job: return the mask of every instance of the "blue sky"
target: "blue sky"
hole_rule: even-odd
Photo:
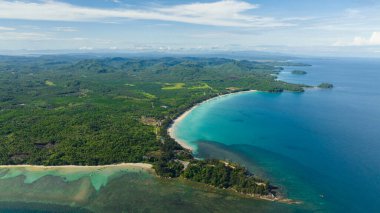
[[[372,0],[222,0],[201,1],[183,0],[178,1],[170,0],[153,0],[149,1],[133,0],[17,0],[0,0],[0,50],[52,50],[85,51],[110,50],[147,51],[225,51],[254,50],[290,53],[330,55],[380,55],[380,1]]]

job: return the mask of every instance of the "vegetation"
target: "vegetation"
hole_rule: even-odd
[[[303,75],[307,74],[307,72],[302,70],[294,70],[293,69],[292,74],[299,75]]]
[[[210,184],[217,187],[232,188],[245,193],[267,193],[268,185],[261,185],[242,168],[235,166],[236,170],[215,161],[194,161],[190,152],[184,149],[168,136],[166,130],[174,118],[195,104],[202,101],[227,92],[253,89],[271,92],[291,91],[302,92],[305,85],[291,84],[276,80],[274,74],[278,74],[281,70],[274,62],[241,61],[218,58],[162,58],[158,59],[98,58],[62,56],[20,57],[0,56],[0,164],[79,165],[100,165],[124,162],[151,162],[158,174],[164,177],[179,177],[182,173],[185,178]],[[193,161],[185,171],[183,161]]]
[[[256,178],[244,168],[236,164],[231,164],[217,160],[205,160],[201,161],[195,160],[190,163],[185,171],[184,170],[183,176],[188,179],[195,181],[204,183],[220,188],[231,188],[239,192],[247,194],[255,194],[266,195],[270,193],[270,187],[269,183],[262,180]]]
[[[318,85],[319,88],[326,89],[332,89],[334,87],[333,84],[329,83],[320,83],[322,84]]]

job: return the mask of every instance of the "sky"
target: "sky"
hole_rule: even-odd
[[[380,1],[376,0],[216,0],[149,0],[145,1],[137,0],[0,0],[0,51],[4,53],[19,50],[58,50],[91,52],[92,51],[148,51],[181,52],[260,51],[300,54],[363,56],[380,56]]]

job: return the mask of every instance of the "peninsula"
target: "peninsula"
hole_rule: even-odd
[[[333,84],[329,83],[320,83],[322,84],[318,85],[319,88],[324,89],[332,89],[334,87]]]

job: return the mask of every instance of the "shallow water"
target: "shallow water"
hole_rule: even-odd
[[[159,178],[145,171],[118,171],[114,170],[107,178],[107,183],[103,185],[97,191],[91,180],[93,173],[89,173],[75,180],[72,179],[71,175],[76,176],[76,174],[66,170],[61,170],[59,175],[45,171],[46,175],[39,178],[32,182],[27,182],[27,176],[34,175],[36,171],[27,171],[17,172],[21,168],[11,168],[6,171],[1,170],[3,177],[8,173],[13,175],[6,178],[0,179],[0,212],[253,212],[257,211],[262,212],[286,212],[303,211],[303,209],[296,206],[289,205],[245,198],[234,193],[223,190],[219,190],[200,184],[178,179],[169,180]],[[21,173],[15,177],[14,173]]]
[[[300,61],[314,65],[310,67],[288,67],[280,74],[279,78],[286,81],[314,85],[324,82],[334,83],[335,87],[331,90],[311,89],[304,93],[290,93],[274,94],[261,92],[238,94],[217,99],[208,102],[196,108],[181,122],[175,125],[175,133],[178,138],[198,146],[198,152],[201,157],[213,156],[234,159],[244,156],[240,160],[258,174],[267,177],[275,184],[280,186],[284,194],[291,198],[303,200],[304,206],[314,211],[333,212],[374,212],[380,208],[379,196],[380,192],[380,132],[377,128],[380,124],[380,92],[378,88],[380,77],[380,61],[367,59],[315,59]],[[307,75],[294,75],[289,73],[294,69],[307,70]],[[230,152],[221,152],[220,149]]]

